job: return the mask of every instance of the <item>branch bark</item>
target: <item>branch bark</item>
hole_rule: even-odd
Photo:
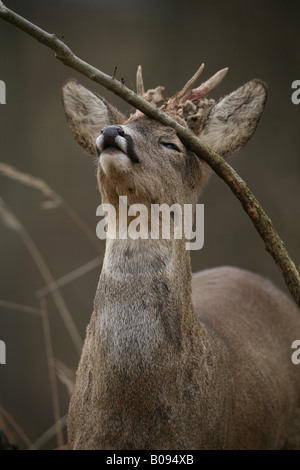
[[[224,180],[241,203],[244,209],[252,221],[257,231],[264,242],[266,250],[270,253],[281,272],[288,288],[296,303],[300,308],[300,274],[295,264],[290,257],[283,242],[275,231],[271,220],[253,195],[245,182],[225,160],[212,150],[206,146],[188,129],[182,126],[177,122],[128,88],[113,76],[109,76],[77,57],[65,43],[57,38],[55,34],[50,34],[9,9],[0,0],[0,17],[22,30],[53,50],[57,59],[67,66],[80,73],[106,88],[142,112],[149,117],[175,129],[179,138],[181,139],[185,146],[201,158]]]

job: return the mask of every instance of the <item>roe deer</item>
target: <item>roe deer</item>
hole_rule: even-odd
[[[233,267],[214,268],[192,275],[189,252],[186,248],[184,239],[114,239],[107,236],[105,256],[94,303],[94,312],[89,323],[68,413],[68,442],[71,449],[271,449],[296,448],[300,446],[300,371],[291,361],[291,343],[300,336],[300,314],[295,304],[268,281],[252,273]],[[196,204],[200,192],[208,180],[211,171],[207,164],[185,148],[173,129],[150,119],[138,111],[127,118],[105,100],[71,79],[63,88],[63,101],[68,122],[77,141],[91,156],[99,157],[97,173],[102,202],[114,205],[117,215],[119,196],[127,196],[129,205],[139,202],[149,208],[151,204]],[[192,130],[207,145],[226,158],[241,149],[255,131],[266,101],[267,88],[261,80],[252,80],[217,102],[205,97],[222,79],[228,69],[222,70],[197,88],[192,87],[202,71],[203,65],[179,93],[161,105],[164,111]],[[162,86],[145,93],[140,69],[138,69],[137,92],[153,103],[161,101]]]

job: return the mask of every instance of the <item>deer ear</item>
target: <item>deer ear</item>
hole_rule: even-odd
[[[100,133],[103,127],[112,124],[122,124],[125,120],[124,116],[113,106],[107,103],[105,99],[90,91],[83,86],[78,82],[74,80],[69,80],[64,86],[62,92],[62,97],[66,116],[71,130],[76,140],[86,153],[96,157],[96,139]]]
[[[203,126],[199,136],[205,144],[224,157],[229,156],[237,152],[244,146],[254,133],[265,106],[267,95],[267,87],[264,82],[257,80],[252,80],[219,101],[209,112]]]

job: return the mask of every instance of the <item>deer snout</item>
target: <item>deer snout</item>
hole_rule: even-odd
[[[101,133],[105,139],[115,139],[118,135],[123,136],[125,135],[125,133],[122,127],[117,125],[109,125],[111,126],[107,126],[102,129]]]
[[[139,161],[133,149],[132,139],[125,131],[125,129],[117,125],[111,125],[103,128],[101,133],[96,140],[96,148],[99,159],[99,164],[106,175],[109,175],[112,170],[123,173],[123,174],[131,171],[133,163],[138,163]]]
[[[120,151],[128,157],[132,163],[138,163],[139,159],[134,150],[133,141],[132,137],[126,133],[124,127],[117,125],[110,125],[103,128],[100,135],[96,138],[96,150],[99,157],[102,153],[103,155],[104,150],[112,155],[116,155],[116,151]]]
[[[126,142],[124,138],[125,132],[121,126],[114,125],[110,125],[103,128],[101,132],[96,141],[96,149],[99,156],[103,150],[109,147],[115,148],[119,149],[125,153],[126,153]]]

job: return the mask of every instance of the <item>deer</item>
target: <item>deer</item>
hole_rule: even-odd
[[[110,237],[108,232],[102,268],[95,296],[93,312],[88,326],[69,407],[67,423],[69,448],[76,450],[97,450],[292,449],[300,448],[300,371],[291,360],[291,344],[300,334],[300,317],[297,305],[269,280],[239,267],[228,266],[214,267],[192,274],[190,252],[186,248],[184,238],[128,239]],[[96,160],[97,178],[102,202],[113,206],[119,214],[119,195],[127,196],[129,205],[140,203],[149,208],[153,204],[192,204],[193,210],[212,172],[207,163],[185,147],[173,129],[135,110],[126,116],[95,91],[91,91],[74,79],[69,79],[64,86],[62,94],[65,113],[72,134],[83,150]],[[203,64],[184,87],[171,98],[164,100],[161,86],[145,91],[141,68],[137,72],[137,93],[191,130],[207,146],[225,158],[239,152],[254,133],[264,109],[268,93],[267,85],[259,79],[253,79],[229,94],[217,100],[207,97],[226,75],[228,69],[223,69],[196,87],[196,82],[203,70]]]

